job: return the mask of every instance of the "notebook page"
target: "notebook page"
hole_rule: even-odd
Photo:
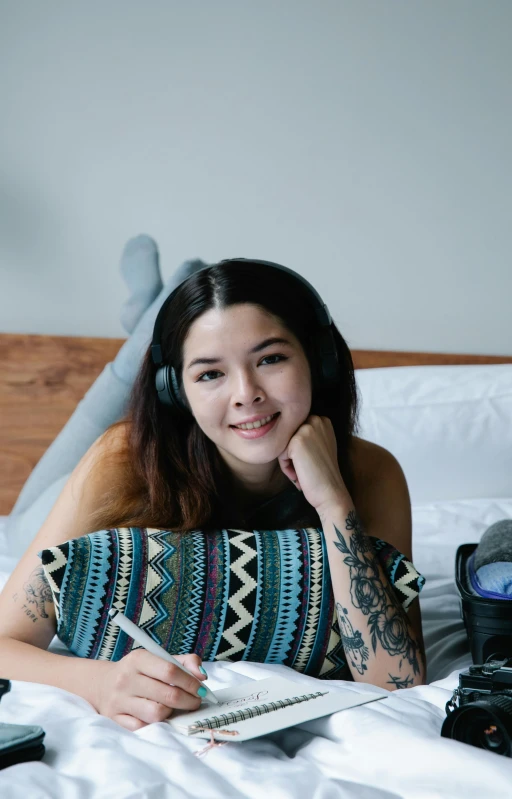
[[[374,693],[363,694],[348,690],[344,691],[330,691],[318,682],[318,688],[324,695],[248,719],[241,720],[222,725],[214,731],[216,740],[240,741],[263,735],[317,718],[351,707],[384,698]],[[200,709],[191,713],[177,710],[167,722],[177,731],[186,735],[191,733],[186,729],[196,722],[217,717],[247,708],[315,693],[316,686],[300,684],[279,677],[247,682],[214,691],[220,701],[219,705],[203,703]],[[210,731],[194,732],[192,737],[210,738]],[[222,729],[237,731],[238,735],[234,736],[221,734]]]

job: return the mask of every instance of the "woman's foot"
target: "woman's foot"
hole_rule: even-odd
[[[122,307],[120,315],[120,321],[127,333],[131,334],[146,310],[156,298],[163,287],[160,271],[158,248],[154,240],[148,236],[143,234],[129,240],[125,246],[121,258],[120,269],[127,286],[131,294]]]

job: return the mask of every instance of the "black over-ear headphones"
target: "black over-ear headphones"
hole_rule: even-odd
[[[323,385],[331,385],[339,382],[340,374],[337,348],[331,326],[332,320],[329,310],[314,287],[303,277],[288,267],[270,261],[242,258],[222,260],[220,264],[237,263],[253,263],[287,272],[292,277],[305,289],[315,314],[318,325],[312,336],[312,349],[320,380]],[[161,343],[161,335],[167,308],[181,284],[165,300],[155,321],[151,349],[153,363],[159,367],[155,379],[156,390],[160,401],[177,413],[190,419],[190,411],[180,397],[178,380],[173,365],[164,364]]]

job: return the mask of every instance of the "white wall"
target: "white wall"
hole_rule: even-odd
[[[512,354],[511,186],[512,98],[511,0],[215,0],[83,1],[0,0],[0,331],[121,337],[119,310],[127,294],[119,272],[119,255],[126,239],[142,231],[154,236],[160,246],[164,278],[184,259],[198,256],[207,261],[241,255],[279,260],[306,275],[323,296],[352,347],[499,354]]]

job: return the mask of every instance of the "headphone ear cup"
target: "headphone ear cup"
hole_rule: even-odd
[[[314,339],[317,361],[319,368],[320,380],[325,384],[332,384],[338,382],[340,378],[340,373],[339,362],[335,339],[330,328],[323,328],[316,332]]]
[[[172,400],[169,391],[169,367],[166,364],[158,369],[155,378],[155,385],[159,401],[163,404],[168,406],[172,405]]]
[[[168,407],[181,414],[190,415],[188,410],[180,398],[179,393],[179,387],[178,382],[174,368],[165,365],[158,369],[155,378],[155,384],[159,401]]]
[[[169,392],[172,399],[174,405],[180,412],[185,413],[188,417],[189,413],[188,409],[183,402],[180,396],[180,390],[176,373],[175,369],[173,367],[169,367],[170,379],[170,383]]]

